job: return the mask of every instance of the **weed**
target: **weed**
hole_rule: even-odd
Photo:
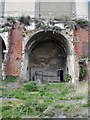
[[[3,102],[3,112],[2,110],[3,117],[10,118],[16,118],[20,117],[21,118],[27,116],[31,118],[32,117],[36,118],[41,117],[39,118],[46,117],[54,117],[55,115],[55,110],[58,109],[61,111],[59,112],[65,113],[66,116],[70,117],[77,116],[78,111],[81,111],[84,117],[85,116],[87,115],[82,111],[85,109],[87,109],[88,105],[87,103],[82,104],[74,103],[73,99],[74,100],[76,101],[80,100],[80,101],[85,99],[86,101],[87,95],[87,83],[81,83],[77,85],[76,86],[71,84],[67,83],[50,84],[44,84],[41,86],[37,86],[35,82],[28,82],[30,83],[25,83],[21,88],[14,90],[16,89],[13,89],[1,88],[0,91],[3,91],[3,96],[7,97],[8,98],[16,98],[21,100],[23,100],[19,102],[15,101],[7,101]],[[59,103],[57,102],[61,100],[65,101],[62,103]],[[66,101],[67,100],[71,100],[72,97],[72,102],[70,101]]]
[[[90,107],[90,102],[88,102],[84,104],[83,103],[82,107]]]
[[[67,74],[64,76],[64,81],[67,82],[71,81],[72,79],[71,75]]]
[[[64,107],[64,104],[58,104],[60,105],[55,105],[55,108],[60,109]]]
[[[2,82],[6,84],[7,84],[11,82],[16,82],[16,77],[12,76],[10,76],[6,77],[6,79]]]
[[[35,82],[33,80],[32,82],[26,83],[24,86],[25,90],[29,91],[30,92],[37,91],[38,89],[38,88]]]
[[[2,112],[6,110],[9,110],[13,107],[11,106],[5,106],[2,108]]]
[[[47,108],[46,104],[42,104],[38,103],[35,108],[36,108],[36,112],[37,111],[43,112],[46,108],[47,110]]]

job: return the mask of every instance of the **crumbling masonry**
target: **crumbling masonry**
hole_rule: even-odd
[[[64,77],[62,77],[66,74],[70,74],[72,78],[72,83],[74,83],[78,81],[79,79],[79,60],[83,55],[83,50],[81,50],[83,45],[83,42],[87,43],[88,41],[88,32],[83,29],[79,27],[77,27],[76,31],[75,29],[69,30],[71,29],[61,29],[61,31],[59,32],[54,32],[51,30],[46,31],[42,29],[35,29],[31,31],[27,32],[27,33],[24,37],[23,34],[24,32],[23,25],[21,25],[18,21],[12,28],[8,38],[7,40],[8,42],[5,52],[6,59],[4,60],[4,64],[3,75],[6,76],[15,76],[20,78],[23,82],[33,80],[39,79],[42,80],[42,77],[43,75],[43,81],[49,81],[51,80],[55,82],[59,81],[63,81]],[[39,75],[39,76],[35,76],[36,74]],[[42,76],[40,76],[41,75],[42,73]],[[59,78],[58,76],[59,73]]]

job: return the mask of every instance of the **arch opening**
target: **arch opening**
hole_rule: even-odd
[[[36,34],[32,36],[28,42],[27,42],[25,50],[27,54],[28,58],[27,67],[28,74],[29,76],[29,80],[43,79],[41,80],[46,81],[50,81],[51,79],[52,83],[54,81],[63,82],[64,80],[64,75],[68,73],[69,69],[68,67],[67,58],[70,52],[70,51],[67,39],[62,35],[57,33],[55,33],[54,35],[52,31],[44,32],[45,31],[37,33]]]
[[[1,42],[0,46],[1,50],[0,55],[0,59],[4,60],[5,53],[3,52],[6,50],[6,46],[4,41],[0,35],[0,44]]]

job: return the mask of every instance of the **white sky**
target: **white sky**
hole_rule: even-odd
[[[19,11],[28,11],[29,10],[34,11],[35,3],[35,1],[48,2],[69,2],[76,1],[76,5],[77,15],[88,15],[88,6],[87,5],[88,1],[90,1],[90,0],[6,0],[5,1],[6,2],[7,2],[6,11],[12,11],[12,10],[16,11],[14,10]],[[3,0],[0,0],[0,1],[4,1],[5,0]],[[20,5],[21,3],[22,1],[22,5]],[[14,4],[15,2],[15,6],[14,8]]]
[[[77,2],[80,0],[76,0],[76,5],[77,15],[80,16],[88,16],[88,2],[87,1],[89,0],[82,0],[82,2]]]
[[[9,2],[33,2],[37,1],[46,2],[71,2],[76,0],[6,0],[4,1]],[[77,0],[75,1],[78,2],[86,2],[90,1],[90,0]],[[0,0],[1,1],[3,0]]]

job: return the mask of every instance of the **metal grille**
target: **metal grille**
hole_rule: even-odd
[[[45,75],[42,71],[36,71],[34,76],[34,80],[37,81],[41,81],[43,83],[47,83],[47,82],[51,83],[56,82],[60,82],[60,76],[49,75]]]

